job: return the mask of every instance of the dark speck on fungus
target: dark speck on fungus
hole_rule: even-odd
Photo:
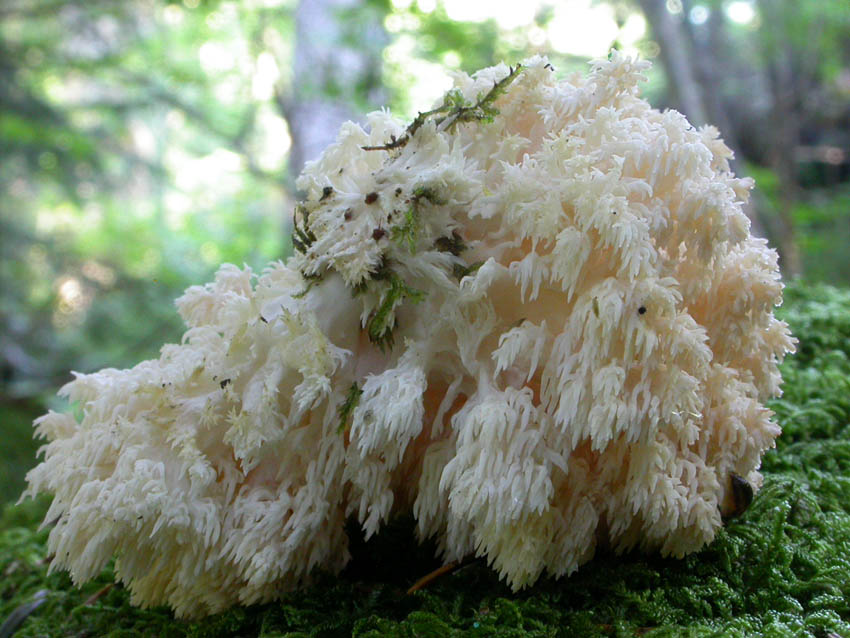
[[[364,200],[366,204],[371,204],[375,202],[378,198],[378,193],[376,192],[370,192],[370,193],[366,195],[365,200]]]
[[[638,313],[641,315],[645,314],[647,310],[645,306],[640,306],[638,309]]]

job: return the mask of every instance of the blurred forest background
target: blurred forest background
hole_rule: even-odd
[[[127,366],[157,355],[161,343],[178,341],[183,330],[171,301],[190,285],[207,281],[222,261],[249,265],[259,272],[268,261],[287,257],[295,175],[334,137],[341,122],[384,105],[406,119],[429,106],[451,85],[450,70],[472,71],[502,60],[512,64],[533,53],[547,53],[559,73],[586,69],[589,58],[603,56],[613,46],[655,62],[643,91],[656,107],[680,109],[697,125],[713,123],[737,154],[735,171],[755,177],[758,185],[749,212],[755,230],[778,248],[785,277],[850,286],[850,2],[839,0],[251,0],[1,0],[0,5],[0,415],[0,503],[17,496],[38,444],[31,441],[31,419],[56,403],[55,390],[75,371]]]

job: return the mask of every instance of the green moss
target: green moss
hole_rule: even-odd
[[[412,254],[416,252],[416,241],[420,226],[420,215],[417,204],[413,202],[404,213],[402,222],[391,229],[391,237],[395,241],[407,244],[408,251]]]
[[[346,397],[338,409],[339,421],[338,431],[343,432],[348,426],[348,422],[353,413],[356,408],[363,391],[355,381],[350,387]]]
[[[16,401],[8,399],[0,394],[0,431],[2,431],[2,445],[0,445],[0,504],[17,499],[25,485],[25,476],[28,470],[35,465],[36,451],[44,442],[34,438],[33,420],[45,412],[44,406],[35,401]]]
[[[404,213],[401,223],[392,227],[390,232],[393,240],[407,244],[408,251],[412,254],[416,252],[416,244],[421,228],[422,202],[426,201],[435,206],[444,205],[448,202],[432,186],[420,185],[413,190],[410,200],[410,205]]]
[[[456,257],[460,256],[467,248],[466,244],[461,236],[455,231],[453,231],[451,236],[440,237],[435,240],[434,248],[442,252],[447,252]]]
[[[706,550],[679,560],[635,553],[619,556],[602,553],[572,576],[558,581],[547,579],[516,595],[503,585],[481,560],[473,561],[411,596],[404,593],[410,584],[436,566],[433,545],[418,546],[413,539],[411,520],[397,521],[377,537],[363,543],[352,526],[352,563],[339,577],[320,575],[314,586],[288,594],[276,603],[232,610],[197,622],[176,621],[166,609],[142,610],[129,606],[127,591],[117,585],[87,606],[85,601],[113,579],[111,568],[78,591],[62,573],[48,575],[44,547],[47,531],[34,531],[46,505],[43,501],[7,508],[0,520],[0,617],[4,618],[46,589],[46,601],[25,619],[14,637],[33,636],[285,636],[503,636],[648,636],[812,637],[850,636],[850,341],[841,334],[850,327],[850,294],[832,288],[792,286],[783,312],[800,342],[800,354],[783,363],[785,396],[770,403],[785,431],[777,445],[764,459],[765,484],[743,516],[730,522]]]
[[[303,203],[296,206],[293,216],[293,232],[291,240],[295,250],[305,255],[308,250],[316,240],[316,237],[309,227],[309,210]],[[297,225],[299,216],[302,221],[302,226]],[[323,199],[327,198],[323,195]]]
[[[453,276],[459,281],[467,276],[475,273],[484,263],[483,261],[478,261],[468,265],[458,264],[453,265]]]
[[[382,349],[392,348],[394,340],[393,331],[396,325],[395,309],[407,299],[413,303],[417,303],[424,299],[425,292],[409,287],[395,272],[390,272],[387,280],[389,284],[384,291],[378,308],[371,314],[366,323],[366,329],[370,340]]]

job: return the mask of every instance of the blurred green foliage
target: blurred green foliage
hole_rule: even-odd
[[[32,421],[41,414],[41,407],[25,402],[6,402],[0,413],[0,430],[3,434],[4,443],[0,448],[0,503],[9,503],[17,500],[25,486],[25,474],[36,463],[36,453],[39,443],[33,439]]]
[[[69,378],[68,369],[91,371],[106,365],[126,366],[156,354],[162,343],[179,339],[181,328],[171,302],[187,285],[207,280],[219,263],[227,261],[258,267],[285,254],[285,123],[262,131],[259,125],[275,117],[267,103],[254,98],[256,83],[245,68],[256,61],[250,50],[269,28],[273,47],[292,28],[289,10],[243,11],[231,3],[206,2],[192,10],[179,4],[106,1],[88,2],[33,0],[2,4],[0,11],[0,239],[0,400],[35,398]],[[281,140],[267,139],[274,131],[284,131]],[[275,156],[277,163],[262,160],[265,154]]]
[[[850,636],[850,363],[850,292],[830,287],[792,284],[781,312],[800,341],[798,354],[783,363],[784,396],[771,404],[785,433],[764,459],[765,484],[743,516],[730,522],[706,549],[679,561],[635,552],[620,557],[603,552],[570,577],[556,581],[545,579],[523,592],[512,594],[481,560],[472,561],[412,595],[404,593],[408,585],[435,567],[434,545],[416,546],[409,520],[396,521],[366,543],[351,528],[353,562],[337,577],[319,574],[313,586],[283,595],[279,602],[228,611],[199,621],[176,621],[166,609],[141,610],[130,607],[128,593],[120,585],[104,590],[114,578],[112,567],[78,590],[64,573],[49,574],[44,545],[48,531],[34,531],[47,506],[44,500],[4,509],[0,525],[0,620],[36,599],[44,602],[24,618],[16,636],[189,636],[327,637],[332,636],[501,636],[505,637],[558,636],[608,637],[613,636],[755,636],[815,638]]]
[[[847,248],[850,244],[850,183],[831,188],[817,186],[807,190],[804,197],[794,203],[790,210],[797,241],[802,256],[804,273],[807,280],[837,282],[846,286],[850,280],[850,261]],[[780,181],[776,173],[766,168],[750,165],[747,170],[750,175],[755,178],[758,186],[757,195],[762,217],[768,226],[773,223],[778,215],[781,204]]]

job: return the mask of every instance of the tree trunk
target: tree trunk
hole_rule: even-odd
[[[716,71],[718,64],[715,53],[722,36],[722,17],[719,11],[713,11],[708,33],[705,42],[699,42],[692,29],[687,27],[685,18],[674,16],[667,10],[665,0],[638,0],[659,44],[662,62],[670,85],[671,93],[679,108],[696,128],[710,122],[719,129],[728,147],[740,158],[736,135],[723,103]],[[764,237],[766,233],[754,198],[743,208],[751,223],[751,231],[755,236]],[[733,173],[742,174],[740,162],[734,159],[730,163]],[[684,2],[683,14],[687,15],[690,3]]]
[[[711,13],[705,26],[699,31],[689,24],[686,33],[691,44],[692,57],[703,99],[705,112],[709,122],[718,128],[725,143],[733,152],[734,156],[730,162],[730,168],[737,176],[745,173],[741,160],[742,156],[736,132],[724,102],[720,72],[724,67],[724,62],[721,58],[722,52],[728,49],[724,31],[724,19],[722,10],[717,6]],[[759,237],[767,236],[760,212],[759,198],[754,196],[744,205],[744,210],[751,222],[751,233]],[[691,1],[683,0],[684,14],[688,15],[691,8]]]
[[[328,144],[336,139],[340,125],[347,120],[356,119],[365,109],[379,107],[383,96],[381,89],[381,54],[387,41],[380,12],[355,0],[300,0],[295,13],[296,31],[293,86],[290,95],[279,96],[279,102],[290,129],[292,144],[289,159],[289,171],[293,180],[302,170],[305,162],[316,159]]]
[[[779,178],[780,190],[778,237],[782,269],[786,276],[796,277],[802,274],[801,258],[796,244],[793,223],[793,209],[799,197],[799,189],[795,156],[795,150],[799,140],[799,122],[794,104],[793,80],[789,66],[788,56],[780,56],[779,59],[774,58],[769,66],[774,103],[771,116],[775,133],[770,155],[772,167]]]
[[[676,100],[679,108],[694,126],[701,126],[707,123],[706,111],[701,87],[694,71],[693,58],[688,36],[684,28],[681,18],[671,15],[666,6],[665,0],[638,0],[660,46],[660,53],[673,96]]]
[[[793,65],[794,55],[788,43],[777,42],[763,46],[762,52],[766,63],[768,80],[772,95],[771,123],[774,134],[771,139],[770,162],[779,179],[780,189],[779,217],[777,227],[779,249],[783,273],[790,278],[802,276],[802,260],[796,243],[793,219],[793,209],[800,196],[795,153],[800,137],[799,103]],[[773,28],[776,33],[787,32],[791,25],[783,24],[786,17],[785,8],[771,3],[760,3],[766,24],[764,28]]]

